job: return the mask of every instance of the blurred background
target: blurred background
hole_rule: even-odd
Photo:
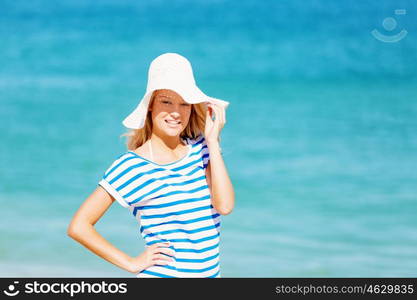
[[[230,101],[226,125],[222,132],[222,147],[226,164],[235,188],[236,206],[232,214],[222,217],[221,267],[223,277],[415,277],[417,266],[417,24],[415,1],[328,1],[324,0],[266,1],[244,0],[187,1],[79,0],[42,1],[2,0],[0,12],[0,199],[0,277],[129,277],[133,275],[101,259],[67,236],[66,229],[75,211],[94,189],[109,164],[126,149],[122,121],[135,107],[145,92],[148,66],[152,59],[165,52],[177,52],[191,60],[198,85],[208,95]],[[96,225],[97,230],[117,247],[132,256],[142,253],[144,246],[136,221],[126,208],[114,204]]]

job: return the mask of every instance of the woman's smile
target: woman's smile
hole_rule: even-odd
[[[174,127],[178,127],[181,123],[181,121],[165,120],[165,121],[169,126]]]

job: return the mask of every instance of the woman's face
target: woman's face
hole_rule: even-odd
[[[161,131],[170,136],[179,136],[181,132],[185,129],[189,121],[191,110],[191,105],[183,100],[182,97],[172,90],[157,90],[154,95],[154,100],[150,109],[152,113],[153,130]]]

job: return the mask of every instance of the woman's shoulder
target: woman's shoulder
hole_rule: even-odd
[[[119,164],[123,164],[135,156],[135,153],[130,150],[126,150],[113,156],[110,160],[111,161],[110,166],[113,166]]]

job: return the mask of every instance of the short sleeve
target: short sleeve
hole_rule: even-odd
[[[201,141],[202,149],[202,157],[204,168],[205,169],[206,169],[210,159],[209,150],[205,139],[203,135],[202,137],[202,143]]]
[[[124,156],[119,156],[107,169],[97,184],[103,188],[111,195],[115,198],[119,204],[128,209],[130,205],[120,191],[124,175],[128,172],[128,158]]]

